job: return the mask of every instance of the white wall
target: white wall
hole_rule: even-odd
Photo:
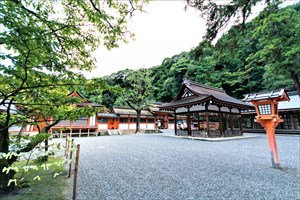
[[[155,127],[154,123],[148,123],[147,129],[155,129]]]
[[[136,129],[136,123],[130,123],[129,129]],[[128,128],[127,127],[127,129],[128,129]]]
[[[108,125],[106,124],[98,124],[98,129],[105,130],[107,130],[108,129]]]
[[[90,119],[90,126],[95,126],[96,120],[96,116],[94,115],[95,116],[91,116]]]
[[[146,128],[146,123],[141,123],[140,125],[140,129],[146,129],[147,127]]]
[[[128,129],[128,124],[126,123],[120,123],[119,125],[119,129],[126,130]]]
[[[169,124],[171,123],[168,124],[168,129],[174,129],[174,123]]]
[[[192,106],[190,109],[190,111],[201,111],[205,110],[205,106],[195,105],[197,106]]]
[[[188,111],[188,109],[186,108],[178,108],[176,111],[176,113],[183,113]]]
[[[239,110],[235,108],[233,108],[232,111],[232,113],[239,113]]]
[[[219,108],[215,105],[209,105],[208,108],[208,110],[215,111],[219,111]]]
[[[27,125],[25,130],[26,132],[30,132],[32,129],[31,125]]]
[[[12,126],[9,128],[9,132],[19,132],[20,131],[22,127],[20,126]]]
[[[225,112],[229,112],[230,111],[228,107],[221,107],[221,111]]]

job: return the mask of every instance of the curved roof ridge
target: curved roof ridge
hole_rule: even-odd
[[[94,103],[92,102],[87,98],[81,94],[81,93],[76,90],[74,90],[70,92],[67,96],[69,96],[73,94],[76,94],[81,98],[90,103]]]
[[[197,86],[208,89],[213,90],[224,93],[226,92],[222,89],[211,86],[209,86],[202,84],[186,79],[185,78],[183,84],[186,84],[188,86],[191,84]]]

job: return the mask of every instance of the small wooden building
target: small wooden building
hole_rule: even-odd
[[[127,107],[123,107],[118,106],[114,107],[110,113],[98,113],[98,126],[99,130],[119,129],[122,130],[133,130],[136,128],[137,114],[134,110]],[[143,129],[155,129],[155,116],[147,110],[142,110],[141,113],[140,124],[140,128]]]
[[[241,111],[245,109],[253,109],[253,107],[250,103],[245,103],[228,95],[221,89],[204,85],[188,80],[184,80],[178,93],[172,102],[158,106],[161,111],[172,111],[175,117],[174,121],[175,133],[177,135],[200,137],[220,137],[237,136],[243,134],[241,123]],[[186,116],[186,120],[181,120],[179,127],[177,117],[178,115],[182,116]]]
[[[97,132],[98,128],[97,121],[96,122],[97,117],[95,112],[95,115],[91,116],[82,117],[76,120],[61,120],[57,125],[53,126],[50,130],[52,133],[56,133],[61,135],[64,132],[81,135],[82,134],[86,134],[88,135],[93,132],[93,133]],[[89,106],[95,108],[104,108],[104,106],[98,104],[90,101],[79,93],[80,92],[74,91],[67,95],[69,97],[73,97],[81,99],[83,101],[80,103],[75,103],[78,108]]]

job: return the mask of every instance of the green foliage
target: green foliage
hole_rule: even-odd
[[[187,5],[195,8],[201,11],[202,16],[206,17],[207,27],[205,38],[209,40],[214,40],[224,27],[234,21],[237,25],[230,29],[230,31],[218,41],[217,48],[222,54],[218,56],[221,60],[221,64],[216,68],[223,70],[224,78],[220,77],[222,81],[222,86],[225,90],[232,91],[234,96],[241,96],[242,93],[258,91],[264,89],[273,89],[280,86],[289,89],[297,89],[299,96],[300,94],[299,71],[300,67],[299,54],[299,7],[299,3],[284,8],[280,8],[284,2],[289,2],[286,0],[276,0],[272,1],[266,0],[233,0],[229,3],[222,3],[214,1],[194,0],[186,0]],[[260,4],[264,4],[265,8],[258,17],[249,23],[245,23],[255,6]],[[292,86],[291,81],[286,81],[291,78],[295,86]],[[235,88],[240,88],[240,91],[236,91]],[[277,78],[274,74],[278,74]],[[256,80],[264,80],[259,82]]]
[[[62,158],[52,158],[45,164],[49,164],[48,170],[44,170],[43,166],[39,165],[37,166],[37,170],[32,169],[27,171],[25,176],[23,176],[24,171],[22,167],[35,165],[31,160],[28,164],[26,160],[17,162],[12,165],[21,169],[16,173],[14,178],[18,179],[23,177],[23,180],[19,182],[17,191],[6,195],[0,193],[0,199],[7,200],[17,200],[28,199],[32,200],[37,199],[35,200],[42,199],[64,199],[67,197],[68,189],[68,181],[65,177],[65,165],[60,163],[64,162]],[[40,177],[39,181],[36,177]]]
[[[285,88],[289,90],[294,90],[298,88],[296,79],[299,78],[299,55],[298,49],[299,43],[299,32],[300,22],[299,11],[300,3],[278,10],[277,4],[269,4],[269,7],[251,22],[234,26],[230,29],[228,33],[222,36],[214,46],[208,41],[203,41],[189,52],[184,52],[169,58],[165,58],[160,66],[156,66],[150,69],[154,77],[153,85],[157,88],[154,96],[156,101],[161,101],[165,102],[169,101],[175,96],[181,85],[182,78],[187,78],[191,80],[216,87],[223,88],[228,94],[241,99],[245,93],[257,92],[265,90],[271,90],[281,88]],[[242,5],[243,1],[234,1],[238,6]],[[227,5],[228,8],[235,5]],[[274,27],[278,29],[276,33]]]
[[[129,74],[129,75],[125,77],[125,79],[129,87],[123,89],[122,93],[119,96],[116,102],[115,101],[116,105],[126,105],[128,106],[137,112],[137,122],[136,133],[140,131],[140,118],[141,110],[148,108],[151,102],[153,95],[153,91],[152,78],[150,75],[149,71],[146,69],[142,68]]]
[[[108,108],[112,108],[113,107],[115,102],[119,96],[122,92],[122,88],[126,88],[129,87],[128,81],[127,81],[126,77],[133,72],[133,70],[127,69],[125,69],[112,74],[110,76],[106,76],[102,78],[96,78],[95,81],[101,81],[105,82],[106,86],[105,88],[102,88],[102,91],[97,91],[99,92],[98,95],[101,95],[101,100],[97,103],[100,103]],[[90,100],[93,96],[88,91],[87,96]],[[102,85],[98,88],[101,89]]]
[[[252,13],[256,6],[266,5],[268,6],[272,3],[277,6],[284,2],[289,0],[272,0],[274,1],[266,0],[231,0],[230,2],[226,2],[210,0],[186,0],[188,6],[190,6],[200,11],[202,16],[206,19],[206,26],[207,26],[205,38],[206,39],[211,41],[217,37],[218,33],[220,33],[224,27],[225,27],[233,21],[236,23],[242,24],[240,31],[244,30],[244,26],[247,20]]]
[[[283,78],[291,78],[293,81],[295,86],[300,96],[300,85],[299,81],[300,73],[300,60],[299,56],[300,52],[300,46],[299,42],[300,36],[300,19],[299,2],[297,5],[284,8],[279,11],[277,10],[276,6],[271,6],[265,9],[252,23],[255,27],[253,33],[253,38],[258,39],[262,47],[258,51],[251,54],[248,58],[249,66],[255,65],[255,61],[258,60],[264,63],[266,72],[270,75],[277,74],[286,82],[288,82]],[[269,77],[264,80],[270,83]],[[276,84],[277,86],[282,84]]]
[[[128,84],[128,88],[123,88],[123,90],[116,102],[117,105],[122,105],[126,104],[131,108],[137,111],[140,111],[148,107],[151,101],[153,92],[152,79],[150,76],[149,71],[146,69],[142,68],[129,74],[125,79]]]
[[[73,105],[81,100],[65,96],[71,91],[77,91],[83,87],[88,87],[84,90],[91,93],[98,88],[106,88],[102,81],[88,82],[81,74],[73,72],[71,69],[90,70],[95,67],[95,59],[91,56],[91,52],[97,49],[100,44],[104,45],[107,49],[118,47],[119,41],[127,42],[133,35],[126,29],[127,17],[132,15],[134,11],[142,9],[143,1],[134,0],[129,3],[118,1],[83,0],[49,1],[34,1],[2,0],[0,4],[0,24],[2,29],[0,33],[0,46],[5,49],[0,55],[0,104],[1,108],[0,119],[0,152],[8,153],[10,145],[8,128],[16,124],[42,126],[46,122],[45,128],[38,131],[47,133],[49,129],[63,119],[76,119],[82,116],[90,115],[96,111],[91,108],[79,109]],[[12,165],[17,159],[13,157],[0,165],[0,188],[6,187],[8,180],[13,174],[4,174],[1,169]],[[35,143],[31,141],[26,145],[22,151],[29,151],[33,148]],[[49,121],[48,116],[54,117]]]

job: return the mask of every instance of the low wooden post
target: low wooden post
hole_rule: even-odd
[[[71,148],[69,160],[69,172],[68,177],[71,177],[72,163],[73,152],[72,148],[74,144],[74,139],[72,139],[71,146]]]
[[[205,114],[206,118],[206,125],[207,135],[206,135],[209,139],[210,135],[210,126],[209,128],[210,124],[209,119],[209,114],[206,110]]]
[[[65,152],[66,160],[68,158],[68,154],[69,142],[69,137],[67,134],[66,139],[66,147]]]
[[[76,198],[77,186],[77,182],[78,168],[79,160],[80,148],[80,144],[78,144],[77,147],[76,153],[75,168],[74,176],[73,187],[73,195],[72,199],[75,200]]]
[[[175,135],[177,135],[177,121],[176,110],[174,110],[174,123]]]

